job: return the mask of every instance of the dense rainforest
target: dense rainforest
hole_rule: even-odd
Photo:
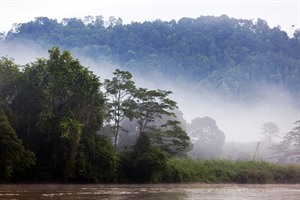
[[[189,125],[184,121],[175,101],[168,97],[172,92],[159,89],[152,90],[135,86],[130,72],[117,69],[113,74],[113,78],[102,81],[84,66],[67,51],[61,52],[57,46],[49,50],[49,59],[39,58],[35,61],[23,66],[15,64],[13,60],[6,57],[0,58],[0,182],[31,182],[98,183],[167,182],[212,182],[263,183],[300,183],[300,168],[295,165],[277,165],[265,162],[246,161],[238,162],[214,159],[221,158],[225,137],[224,133],[220,130],[213,119],[209,117],[195,118]],[[281,149],[285,148],[299,151],[299,125],[285,135],[285,139],[278,145]],[[277,132],[276,124],[265,124],[264,136],[271,140]],[[194,157],[202,160],[191,160],[188,156]]]
[[[152,90],[137,87],[131,79],[132,75],[128,71],[115,70],[113,79],[100,82],[99,78],[86,68],[67,51],[61,52],[57,46],[49,50],[49,59],[40,58],[21,69],[12,59],[2,58],[0,64],[0,127],[0,145],[1,155],[0,163],[1,169],[0,180],[16,180],[49,181],[112,182],[116,181],[118,172],[125,180],[137,181],[160,180],[169,157],[176,156],[184,156],[190,147],[190,139],[172,110],[177,109],[176,102],[168,98],[170,91],[158,90]],[[121,130],[126,130],[122,123],[125,118],[130,120],[125,124],[133,126],[137,132],[128,151],[117,149]],[[100,86],[104,86],[105,92],[100,91]],[[117,157],[117,152],[121,153]]]
[[[231,19],[224,15],[219,17],[182,18],[178,22],[174,20],[169,22],[158,20],[150,22],[123,24],[121,19],[111,17],[107,22],[100,16],[94,17],[88,16],[83,19],[67,18],[60,22],[40,16],[31,22],[16,25],[13,30],[1,35],[0,44],[3,53],[7,47],[31,42],[49,51],[48,58],[38,58],[33,62],[23,65],[16,64],[13,58],[1,57],[0,63],[0,182],[120,182],[179,182],[184,181],[217,182],[268,183],[278,182],[289,183],[300,182],[300,168],[296,166],[283,166],[262,162],[249,161],[245,162],[213,161],[208,160],[222,158],[225,134],[211,117],[197,117],[187,124],[175,101],[170,98],[171,91],[160,89],[150,89],[137,86],[133,79],[131,72],[147,77],[155,77],[160,73],[166,79],[176,82],[187,82],[195,88],[213,90],[226,100],[249,100],[256,98],[257,86],[261,84],[269,84],[285,88],[296,98],[300,88],[300,31],[296,30],[291,38],[277,27],[271,29],[264,20],[245,20]],[[71,55],[87,57],[99,63],[103,60],[110,61],[121,68],[114,71],[112,78],[103,80]],[[282,142],[275,145],[276,150],[289,151],[299,151],[300,121],[296,121],[296,127],[284,136]],[[262,134],[269,143],[278,131],[275,123],[264,123]],[[201,161],[193,160],[188,157],[204,159]]]
[[[129,24],[123,24],[120,18],[110,17],[106,22],[102,16],[87,16],[82,19],[76,18],[65,18],[61,22],[43,17],[39,17],[30,22],[15,25],[14,29],[3,35],[2,40],[2,45],[32,41],[46,49],[56,46],[68,50],[75,55],[79,55],[91,58],[96,61],[109,60],[126,70],[155,78],[159,74],[163,74],[163,77],[172,81],[188,81],[192,87],[213,90],[229,100],[237,99],[244,100],[256,98],[257,86],[263,83],[279,86],[287,89],[296,96],[300,88],[300,34],[300,30],[295,30],[292,37],[278,27],[270,28],[265,20],[259,18],[257,21],[231,18],[223,15],[219,17],[203,16],[195,19],[189,18],[183,18],[177,21],[164,21],[158,20],[150,22],[146,21],[142,23],[136,22]]]

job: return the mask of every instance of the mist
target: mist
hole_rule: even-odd
[[[177,102],[179,109],[183,112],[183,116],[189,124],[195,117],[205,117],[207,116],[215,119],[218,126],[225,134],[226,142],[257,142],[261,140],[261,136],[260,134],[262,124],[268,122],[273,122],[277,124],[281,133],[287,133],[294,127],[294,123],[299,117],[299,112],[296,99],[289,93],[287,89],[265,84],[257,84],[256,89],[257,93],[256,98],[248,101],[228,100],[222,97],[214,91],[209,91],[204,88],[195,87],[193,84],[182,80],[174,82],[167,81],[161,77],[151,80],[145,77],[138,77],[134,76],[138,85],[142,85],[143,87],[158,88],[173,91],[171,98]]]
[[[40,46],[40,45],[33,41],[26,40],[26,41],[21,42],[17,41],[11,42],[6,42],[0,43],[0,56],[3,57],[13,58],[16,64],[23,65],[36,61],[37,58],[48,58],[48,49],[46,50]]]
[[[260,84],[256,86],[257,98],[246,102],[229,100],[222,98],[219,94],[214,91],[210,91],[195,85],[184,79],[179,79],[175,81],[168,80],[165,75],[155,72],[155,74],[140,74],[132,72],[133,79],[138,87],[143,87],[151,89],[156,89],[169,90],[174,93],[169,97],[178,103],[179,110],[183,112],[183,116],[189,124],[195,117],[209,117],[214,119],[219,129],[225,133],[225,142],[257,142],[261,140],[261,127],[264,122],[273,122],[277,124],[281,133],[288,133],[293,127],[294,123],[299,117],[299,112],[297,100],[293,98],[291,94],[284,88],[275,87],[274,85]],[[24,43],[11,43],[1,46],[1,56],[6,56],[14,58],[16,64],[22,65],[36,61],[36,58],[48,58],[48,52],[36,43],[28,41]],[[115,69],[127,70],[109,60],[96,61],[77,54],[73,56],[78,59],[82,65],[88,68],[100,77],[101,82],[112,77]]]

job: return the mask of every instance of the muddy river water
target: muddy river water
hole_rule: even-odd
[[[130,200],[134,199],[157,200],[196,200],[200,199],[211,200],[261,200],[300,200],[300,184],[288,185],[278,185],[280,184],[268,185],[224,184],[145,184],[137,185],[133,184],[117,185],[112,184],[106,185],[72,185],[50,184],[26,185],[17,184],[15,185],[0,185],[0,200],[35,200],[39,199],[72,200],[78,199],[83,200],[105,199],[106,200]]]

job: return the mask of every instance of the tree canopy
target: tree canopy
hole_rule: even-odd
[[[33,152],[29,150],[25,149],[21,141],[16,134],[14,129],[13,129],[4,113],[0,109],[0,150],[1,154],[0,159],[0,181],[6,181],[18,173],[18,171],[25,171],[29,167],[35,164],[35,156]]]
[[[278,150],[278,146],[280,150],[283,150],[289,152],[294,152],[299,153],[300,151],[300,120],[299,120],[295,122],[295,126],[292,130],[285,134],[280,144],[276,146]]]
[[[9,114],[9,118],[17,134],[24,143],[25,147],[33,151],[36,156],[36,165],[29,175],[32,179],[66,181],[77,179],[89,180],[91,175],[98,177],[97,173],[104,173],[99,171],[95,174],[92,166],[100,167],[99,162],[113,163],[102,167],[108,175],[112,171],[114,171],[116,160],[109,142],[105,142],[105,138],[99,138],[97,131],[101,129],[104,118],[104,101],[103,93],[99,91],[101,84],[99,78],[86,68],[81,65],[79,61],[73,58],[69,51],[65,51],[61,52],[57,46],[49,50],[49,59],[38,58],[35,62],[30,63],[23,67],[12,64],[13,61],[6,58],[1,58],[1,70],[6,71],[0,76],[2,80],[7,80],[0,87],[0,91],[6,91],[1,99],[1,106]],[[95,155],[91,155],[89,152],[99,151],[101,147],[102,157],[111,158],[103,160],[96,159]],[[95,146],[90,144],[92,140],[99,145]],[[97,181],[104,181],[98,178]]]
[[[95,75],[85,67],[67,51],[61,51],[58,47],[54,47],[49,50],[49,58],[39,58],[34,62],[21,66],[14,64],[13,59],[0,58],[0,89],[1,93],[0,98],[0,149],[1,153],[0,160],[1,166],[0,181],[13,180],[49,181],[66,182],[114,182],[118,180],[119,165],[132,166],[124,160],[118,158],[116,148],[119,138],[119,130],[127,130],[122,119],[131,120],[133,124],[137,122],[138,135],[128,152],[134,152],[130,158],[137,168],[147,163],[149,168],[147,181],[159,179],[156,175],[165,164],[168,158],[173,155],[185,151],[189,145],[189,138],[180,125],[172,111],[177,108],[176,102],[168,98],[170,91],[156,90],[151,90],[144,88],[137,88],[132,80],[131,73],[117,69],[114,73],[115,77],[102,83],[99,77]],[[158,123],[153,123],[161,119],[163,115],[173,117],[170,120]],[[143,151],[137,147],[144,141],[148,141]],[[106,126],[113,128],[112,135],[105,133]],[[134,181],[139,181],[133,177],[127,177]],[[24,171],[29,168],[28,173],[24,175]],[[133,156],[139,151],[144,153]],[[143,158],[139,156],[144,155],[148,158]],[[100,90],[104,84],[104,91]],[[115,139],[111,142],[111,136]]]
[[[194,118],[188,128],[188,131],[191,138],[192,138],[194,147],[190,153],[191,156],[197,158],[212,159],[219,158],[222,153],[222,148],[224,144],[225,140],[225,134],[221,131],[217,125],[215,120],[209,117],[205,117],[201,118]]]
[[[44,17],[38,17],[30,22],[19,24],[17,30],[8,32],[2,42],[2,46],[15,42],[34,41],[47,49],[55,45],[67,49],[76,55],[82,55],[97,60],[108,59],[130,71],[151,76],[161,73],[168,79],[175,80],[183,78],[195,86],[212,88],[228,99],[246,99],[255,97],[256,85],[262,83],[273,84],[288,88],[295,96],[300,88],[299,75],[300,53],[300,30],[296,30],[291,37],[279,27],[270,28],[264,19],[252,20],[236,19],[223,15],[219,17],[205,16],[194,18],[182,18],[178,20],[165,21],[157,20],[151,22],[147,21],[142,23],[134,22],[130,24],[123,24],[121,19],[111,17],[106,23],[101,16],[88,16],[82,19],[74,18],[65,18],[60,22]]]
[[[250,100],[256,97],[257,89],[263,84],[269,84],[285,88],[296,97],[300,89],[300,30],[296,30],[291,37],[278,27],[270,28],[264,20],[260,19],[256,21],[230,18],[223,14],[221,17],[202,16],[195,19],[190,18],[168,21],[157,20],[150,22],[123,24],[120,18],[111,17],[108,21],[104,21],[102,16],[87,16],[83,19],[73,18],[65,18],[60,22],[44,17],[39,17],[30,22],[20,24],[6,34],[0,36],[0,44],[3,49],[14,44],[25,44],[29,41],[49,50],[49,58],[40,58],[23,66],[16,65],[13,59],[5,57],[0,58],[0,104],[2,125],[1,134],[3,146],[8,151],[1,165],[3,179],[12,179],[24,169],[31,168],[23,179],[64,182],[72,181],[93,182],[114,182],[126,173],[133,176],[124,178],[133,181],[160,181],[167,159],[173,156],[185,156],[190,148],[190,139],[187,132],[195,139],[194,150],[201,150],[195,157],[204,158],[216,158],[221,155],[225,137],[212,118],[196,118],[189,124],[182,124],[183,119],[178,116],[177,103],[170,98],[172,92],[161,89],[138,88],[133,81],[131,72],[152,78],[163,73],[163,78],[176,82],[188,82],[187,86],[192,86],[200,91],[204,88],[215,91],[227,100]],[[98,62],[108,60],[123,68],[115,71],[112,78],[103,81],[71,55],[88,57]],[[297,127],[283,137],[282,145],[294,150],[299,146],[297,138],[298,131]],[[263,124],[262,133],[271,143],[272,135],[278,130],[269,124]],[[20,159],[13,160],[13,152],[9,151],[9,142],[13,143],[20,154]],[[28,155],[28,163],[21,163],[23,155]],[[23,169],[17,171],[17,165]],[[146,176],[140,177],[137,172]],[[213,151],[207,151],[213,146]]]

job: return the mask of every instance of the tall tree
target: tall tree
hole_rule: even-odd
[[[36,150],[38,159],[38,168],[37,173],[45,178],[50,175],[51,179],[63,180],[67,181],[76,177],[78,162],[84,163],[85,156],[80,157],[82,148],[78,147],[87,143],[82,143],[82,134],[88,134],[95,135],[100,129],[102,125],[104,108],[104,99],[100,89],[100,83],[99,78],[86,68],[82,66],[78,60],[74,59],[68,51],[61,51],[56,47],[49,50],[49,59],[39,59],[35,62],[25,67],[23,79],[20,93],[15,98],[16,111],[20,117],[21,121],[19,131],[29,140],[32,148]]]
[[[225,134],[221,131],[217,125],[215,120],[209,117],[206,117],[202,118],[196,118],[192,120],[191,124],[188,129],[189,134],[193,141],[194,146],[190,154],[192,157],[210,159],[220,158],[222,154],[222,150],[225,140]]]
[[[175,155],[185,151],[189,147],[190,142],[189,138],[177,120],[175,114],[171,111],[177,108],[176,102],[168,98],[171,93],[170,91],[156,90],[150,90],[143,88],[139,88],[134,95],[134,117],[133,124],[135,125],[131,131],[136,132],[136,140],[131,150],[123,152],[123,153],[120,159],[121,163],[120,166],[121,171],[128,176],[127,178],[132,181],[145,182],[157,182],[161,180],[165,172],[166,168],[165,168],[168,156]]]
[[[283,139],[281,144],[285,147],[287,147],[289,151],[300,152],[300,120],[299,120],[295,122],[295,127],[289,132],[284,135]]]
[[[262,137],[261,139],[266,142],[267,142],[268,145],[272,145],[274,144],[276,139],[280,138],[279,128],[278,128],[277,124],[276,124],[272,122],[265,122],[267,123],[263,123],[261,128],[262,130],[263,131],[259,133],[263,136]]]
[[[152,141],[152,145],[159,145],[163,149],[170,153],[175,154],[181,151],[183,151],[189,147],[189,138],[186,133],[182,128],[177,120],[175,114],[171,111],[177,108],[177,103],[167,97],[172,93],[171,91],[157,90],[150,90],[143,88],[139,88],[135,94],[136,102],[135,110],[138,127],[138,135],[148,135]],[[161,120],[165,118],[168,120]]]
[[[78,145],[84,131],[90,131],[95,132],[100,129],[102,121],[102,115],[103,99],[99,89],[100,89],[100,83],[98,77],[80,64],[79,61],[74,59],[69,52],[65,51],[61,53],[58,48],[54,48],[49,51],[51,59],[47,60],[47,65],[49,72],[49,80],[47,83],[47,90],[45,102],[43,102],[43,109],[39,119],[39,124],[41,128],[50,138],[52,149],[53,164],[57,167],[58,172],[63,175],[64,179],[73,178],[75,175],[76,160],[78,152]]]
[[[132,77],[131,73],[117,69],[114,73],[114,77],[110,80],[106,79],[104,83],[104,86],[106,90],[106,94],[108,98],[108,111],[110,118],[109,123],[113,123],[112,124],[114,139],[114,147],[116,151],[119,136],[120,128],[121,123],[125,116],[131,120],[133,116],[132,108],[133,104],[133,94],[136,89],[134,82],[132,81]]]
[[[135,94],[135,96],[137,99],[137,103],[135,109],[139,126],[139,134],[145,134],[149,132],[155,128],[155,124],[151,123],[165,115],[170,116],[175,116],[173,115],[175,114],[170,111],[177,108],[176,102],[168,98],[168,96],[172,93],[171,91],[155,90],[149,90],[145,88],[139,88]]]

